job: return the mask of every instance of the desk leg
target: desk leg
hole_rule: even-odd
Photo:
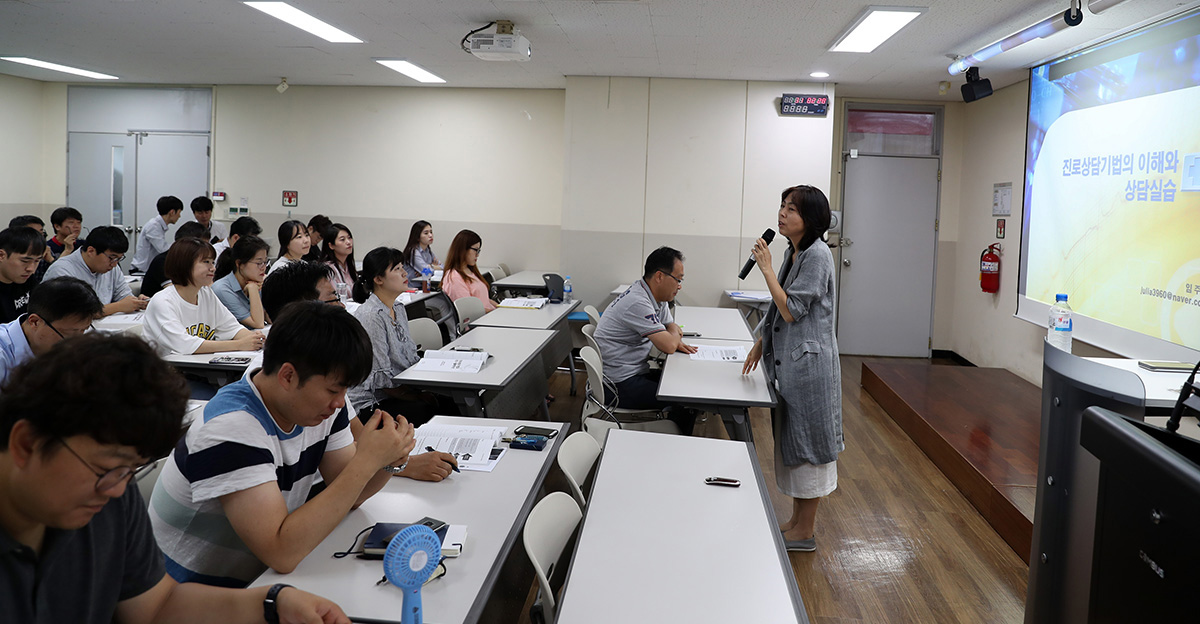
[[[541,403],[541,411],[544,418],[548,423],[551,419],[548,409],[548,402],[544,397]]]
[[[722,407],[719,411],[727,432],[731,439],[747,442],[753,444],[754,442],[749,417],[748,410],[743,408],[730,408]]]
[[[576,396],[577,392],[576,387],[576,376],[575,359],[573,353],[569,352],[567,358],[570,375],[570,396]],[[548,416],[546,420],[549,420]]]

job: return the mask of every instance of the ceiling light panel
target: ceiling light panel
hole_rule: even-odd
[[[332,43],[363,43],[363,41],[284,2],[272,2],[250,1],[244,4],[321,38]]]
[[[834,52],[844,52],[867,53],[871,52],[926,11],[925,7],[898,7],[870,6],[864,12],[835,42],[830,50]]]
[[[421,83],[445,83],[446,81],[440,77],[406,60],[375,59],[377,63],[403,74]]]
[[[25,57],[0,57],[0,60],[8,61],[60,72],[101,80],[118,80],[118,77],[76,68]]]

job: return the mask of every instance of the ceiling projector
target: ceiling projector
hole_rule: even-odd
[[[531,45],[529,40],[518,32],[509,34],[491,33],[473,33],[466,38],[465,45],[466,50],[477,58],[488,61],[528,61],[531,57]]]

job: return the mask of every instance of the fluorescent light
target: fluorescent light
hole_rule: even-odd
[[[869,53],[927,10],[922,7],[890,7],[870,6],[833,45],[830,50],[836,52],[846,52]]]
[[[827,78],[831,75],[827,72],[821,71],[815,71],[810,73],[810,77],[824,79],[822,78]]]
[[[445,83],[445,80],[430,72],[406,60],[398,60],[376,59],[376,62],[422,83]]]
[[[284,2],[269,2],[249,1],[244,4],[310,33],[332,43],[363,43],[363,41],[296,8]]]
[[[77,75],[100,80],[118,80],[118,77],[48,62],[25,57],[0,57],[0,60],[8,61],[60,72]]]

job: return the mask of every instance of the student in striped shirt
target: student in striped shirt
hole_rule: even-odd
[[[165,466],[151,498],[150,513],[155,536],[165,555],[167,572],[178,581],[232,587],[244,587],[268,568],[287,574],[327,536],[346,514],[382,488],[395,466],[403,467],[414,444],[413,429],[405,420],[376,410],[355,439],[349,426],[345,397],[347,389],[362,382],[372,369],[371,344],[360,324],[342,308],[315,302],[296,302],[285,307],[265,343],[262,368],[249,370],[243,379],[222,388],[193,423]],[[308,501],[318,470],[327,487]]]

